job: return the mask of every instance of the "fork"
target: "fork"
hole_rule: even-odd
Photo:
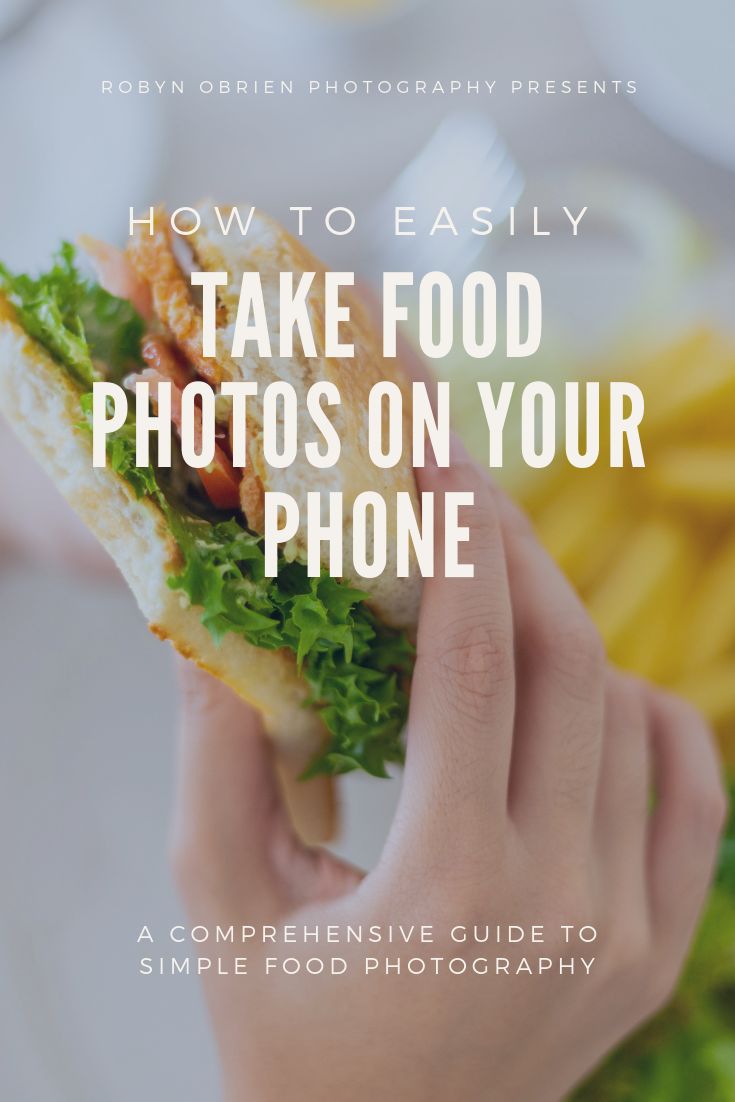
[[[472,233],[469,224],[475,207],[491,208],[494,227],[504,221],[524,190],[524,177],[508,147],[490,118],[476,110],[451,113],[442,122],[426,144],[371,207],[363,220],[361,248],[364,273],[373,284],[378,284],[385,270],[410,271],[420,276],[431,270],[440,270],[459,280],[470,271],[478,256],[488,246],[488,237]],[[415,236],[396,236],[395,231],[395,208],[400,206],[415,208],[405,214],[414,222],[405,228],[415,231]],[[446,208],[457,225],[457,236],[449,230],[439,230],[432,235],[431,228],[442,208]]]

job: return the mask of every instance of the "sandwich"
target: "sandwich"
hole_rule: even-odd
[[[325,565],[319,577],[308,577],[303,531],[284,550],[277,577],[264,576],[263,494],[278,489],[305,503],[308,491],[341,490],[345,508],[365,489],[377,489],[387,502],[401,491],[416,496],[413,472],[407,462],[385,471],[370,465],[367,441],[367,396],[374,383],[388,377],[404,389],[406,417],[410,416],[410,393],[395,361],[383,360],[366,311],[353,294],[343,340],[354,345],[354,356],[338,360],[324,355],[324,302],[318,278],[310,286],[308,308],[318,356],[306,356],[295,333],[292,357],[262,356],[256,346],[234,359],[231,338],[243,272],[259,272],[266,304],[275,299],[281,272],[324,274],[325,268],[275,221],[256,210],[245,235],[224,234],[220,215],[229,209],[202,202],[183,251],[163,207],[157,210],[152,229],[139,223],[124,252],[83,237],[80,250],[64,242],[48,270],[37,276],[15,274],[0,263],[0,411],[117,563],[153,632],[232,688],[261,712],[288,777],[288,800],[305,836],[314,841],[330,835],[335,818],[329,777],[356,769],[385,777],[389,763],[400,762],[420,590],[419,573],[397,578],[389,531],[388,569],[370,582],[355,576],[331,577]],[[134,404],[121,428],[107,438],[107,466],[93,468],[91,417],[93,382],[106,379],[130,387],[139,379],[171,383],[175,395],[191,380],[205,380],[217,394],[224,380],[287,381],[302,400],[313,380],[334,380],[342,401],[329,412],[343,445],[338,465],[325,472],[298,461],[287,469],[273,470],[262,459],[262,415],[257,402],[248,407],[248,464],[233,466],[227,401],[217,402],[215,461],[200,471],[185,465],[175,445],[170,467],[136,466]],[[202,355],[202,302],[190,281],[191,270],[228,272],[228,286],[218,287],[215,356]]]

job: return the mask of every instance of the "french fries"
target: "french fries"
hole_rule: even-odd
[[[643,522],[633,529],[626,545],[604,577],[589,595],[588,603],[591,614],[609,650],[613,655],[626,653],[625,639],[635,634],[640,625],[648,624],[662,604],[667,604],[667,598],[678,577],[684,569],[689,551],[687,536],[677,525],[667,520],[655,518]]]
[[[644,392],[647,410],[645,423],[647,435],[674,439],[680,429],[706,428],[713,415],[719,420],[719,413],[724,409],[733,410],[735,403],[735,370],[733,364],[733,348],[725,339],[706,330],[697,330],[672,349],[665,351],[656,358],[654,367],[644,368],[637,380]]]
[[[652,461],[650,472],[652,485],[661,498],[680,503],[700,511],[711,510],[721,512],[724,518],[735,513],[735,446],[692,445],[668,450]]]
[[[646,360],[631,375],[643,390],[647,411],[642,427],[647,469],[632,471],[578,471],[561,462],[548,475],[541,494],[531,487],[522,497],[535,522],[539,536],[581,593],[606,643],[612,660],[622,667],[672,688],[699,706],[716,730],[729,765],[735,765],[735,342],[706,328],[696,328]]]
[[[685,651],[686,665],[695,670],[725,656],[730,651],[735,653],[735,528],[731,535],[717,547],[692,594],[687,617],[688,630]]]
[[[735,720],[735,656],[731,655],[681,680],[675,685],[676,689],[702,709],[714,724],[722,724]]]

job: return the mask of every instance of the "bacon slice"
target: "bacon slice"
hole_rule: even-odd
[[[240,479],[227,454],[219,445],[215,444],[213,460],[209,466],[196,470],[209,499],[218,509],[237,509],[240,504]],[[149,367],[127,379],[128,385],[133,385],[139,381],[149,382],[151,402],[157,404],[159,386],[164,382],[171,382],[171,420],[181,435],[182,421],[182,390],[176,378],[161,368]],[[201,450],[202,440],[202,417],[199,409],[194,410],[194,443],[197,450]],[[150,344],[157,338],[149,338]]]
[[[223,371],[217,361],[203,357],[203,324],[200,310],[191,298],[189,283],[179,265],[173,250],[167,214],[162,206],[154,211],[154,234],[150,234],[146,228],[140,228],[128,246],[128,255],[137,275],[150,287],[155,313],[174,339],[176,347],[194,371],[215,387],[222,381]],[[254,468],[251,464],[242,470],[239,482],[239,503],[251,530],[262,531],[264,522],[264,487]],[[163,340],[164,349],[151,345],[150,359],[145,361],[176,383],[176,373],[172,371]]]
[[[147,229],[139,230],[128,246],[128,255],[136,273],[150,288],[155,312],[163,324],[170,332],[188,362],[201,377],[213,384],[220,383],[222,372],[215,359],[206,359],[202,354],[203,340],[203,324],[200,310],[191,298],[189,285],[173,253],[165,208],[158,208],[154,215],[154,234],[150,234]]]

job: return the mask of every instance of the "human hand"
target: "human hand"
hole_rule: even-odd
[[[175,868],[192,924],[275,926],[432,926],[436,937],[431,945],[218,944],[216,951],[227,959],[248,954],[248,976],[204,974],[228,1100],[365,1099],[551,1102],[562,1097],[629,1031],[664,1004],[674,986],[706,895],[726,808],[713,744],[700,716],[684,703],[608,668],[600,641],[572,589],[539,545],[525,519],[460,450],[449,469],[417,471],[422,491],[473,490],[476,500],[466,560],[476,563],[474,579],[427,579],[421,614],[401,801],[380,862],[364,878],[323,851],[306,849],[296,841],[281,805],[267,745],[255,715],[221,686],[192,668],[184,670],[182,751],[174,839]],[[490,959],[488,973],[364,974],[364,956]],[[539,945],[456,944],[448,936],[452,926],[543,925],[545,941]],[[266,957],[328,957],[333,950],[349,964],[343,976],[265,974]],[[495,953],[507,959],[549,957],[557,966],[539,975],[495,975]],[[596,927],[594,945],[564,941],[561,925]],[[559,974],[558,960],[577,956],[575,975]],[[595,960],[588,975],[579,964],[579,956]]]

